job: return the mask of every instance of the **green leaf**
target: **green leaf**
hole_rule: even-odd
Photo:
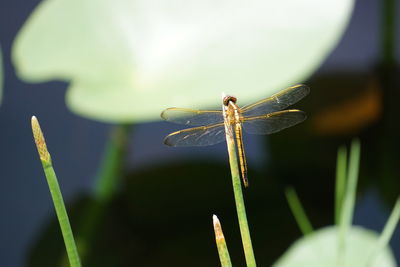
[[[337,267],[338,239],[338,228],[334,226],[330,226],[319,230],[296,241],[289,249],[272,267],[311,267],[316,266],[333,267]],[[391,249],[387,246],[382,249],[375,259],[373,263],[365,262],[370,258],[366,256],[374,252],[379,240],[379,235],[373,231],[358,227],[353,226],[349,230],[346,240],[344,255],[344,264],[339,267],[352,267],[357,266],[361,267],[365,266],[376,267],[393,267],[397,266]]]
[[[221,91],[236,95],[242,104],[265,97],[290,85],[302,81],[312,74],[338,42],[348,22],[353,6],[353,0],[342,0],[330,2],[316,0],[300,1],[266,1],[262,0],[244,1],[196,1],[118,0],[114,1],[98,0],[46,0],[41,2],[28,19],[17,36],[13,48],[13,60],[19,77],[26,81],[41,82],[57,79],[71,82],[67,95],[67,104],[75,112],[86,117],[107,121],[132,122],[158,119],[161,110],[170,106],[201,107],[219,104]]]

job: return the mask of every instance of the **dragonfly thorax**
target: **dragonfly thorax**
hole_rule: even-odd
[[[230,101],[227,106],[224,107],[225,111],[226,121],[229,125],[233,125],[237,123],[241,123],[243,117],[241,114],[241,109],[237,106],[235,102],[231,101]]]

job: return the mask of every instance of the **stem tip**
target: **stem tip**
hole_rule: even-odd
[[[44,162],[49,163],[51,161],[49,152],[48,152],[44,137],[38,121],[36,117],[32,115],[31,122],[33,135],[39,155],[40,159]]]
[[[215,215],[213,215],[213,223],[215,234],[216,240],[219,240],[224,239],[224,235],[223,234],[221,225],[219,220],[217,216]]]

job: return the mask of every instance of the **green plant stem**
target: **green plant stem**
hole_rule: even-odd
[[[97,231],[98,226],[103,217],[108,206],[118,187],[122,173],[122,168],[128,145],[129,135],[131,133],[132,125],[123,124],[115,127],[106,146],[105,152],[98,173],[93,198],[94,198],[93,202],[89,202],[85,210],[81,223],[77,238],[83,262],[87,258],[88,250]]]
[[[357,185],[358,177],[359,166],[360,156],[360,143],[358,139],[352,141],[349,161],[349,165],[347,177],[347,183],[345,191],[345,194],[343,202],[343,207],[342,211],[341,220],[346,229],[350,228],[353,219],[353,215],[355,203]]]
[[[53,168],[51,158],[48,152],[46,144],[41,130],[38,122],[36,118],[32,116],[32,128],[35,141],[39,154],[49,188],[55,209],[56,213],[60,226],[66,249],[69,261],[71,267],[80,267],[81,265],[80,260],[74,238],[68,217],[61,192],[54,169]]]
[[[379,238],[378,243],[375,248],[373,252],[369,255],[367,263],[367,266],[373,266],[373,264],[376,258],[381,252],[388,244],[395,230],[400,218],[400,198],[399,196],[389,218]]]
[[[81,266],[81,265],[77,249],[72,231],[62,196],[53,167],[49,165],[42,161],[42,163],[45,174],[50,190],[54,205],[61,230],[66,248],[67,253],[69,261],[71,267],[77,267]]]
[[[335,225],[339,225],[342,208],[343,204],[343,200],[345,192],[346,178],[347,166],[347,150],[345,146],[341,146],[338,150],[337,160],[336,173],[335,199]]]
[[[213,225],[215,234],[216,242],[217,247],[221,264],[222,267],[232,267],[231,261],[228,249],[226,243],[225,238],[223,234],[222,227],[219,220],[216,215],[213,215]]]
[[[128,124],[120,124],[122,125],[117,125],[113,131],[109,141],[106,147],[105,153],[102,161],[101,168],[98,173],[98,176],[95,188],[95,193],[94,195],[97,200],[106,201],[111,198],[114,194],[120,180],[122,166],[125,156],[130,133],[132,129],[132,125]]]
[[[235,143],[232,132],[232,128],[227,121],[226,117],[225,106],[223,106],[225,121],[225,127],[226,139],[230,165],[233,188],[238,218],[240,230],[242,241],[246,262],[248,267],[255,267],[256,263],[253,250],[252,245],[247,219],[245,207],[242,190],[240,175],[237,158]]]
[[[290,208],[303,235],[305,235],[309,234],[313,232],[313,228],[308,218],[298,197],[295,191],[292,187],[290,187],[286,189],[285,194]]]
[[[234,142],[228,141],[228,151],[231,170],[232,181],[234,194],[239,224],[242,241],[244,251],[247,265],[249,267],[257,266],[256,265],[250,234],[245,207],[242,191],[241,182],[238,166],[237,159]]]
[[[378,248],[381,249],[385,247],[387,245],[395,230],[400,218],[400,197],[399,197],[396,202],[394,207],[388,220],[380,237],[378,243]]]
[[[343,198],[343,206],[341,210],[339,227],[338,248],[338,266],[344,266],[344,258],[346,239],[347,234],[352,224],[354,208],[355,204],[356,192],[358,177],[359,166],[360,156],[360,143],[358,139],[353,139],[351,146],[349,164],[347,175],[346,185],[345,192]]]

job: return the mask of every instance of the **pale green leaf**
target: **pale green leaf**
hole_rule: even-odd
[[[346,242],[343,261],[338,266],[338,228],[334,226],[330,226],[316,231],[296,241],[289,249],[272,267],[278,267],[342,267],[393,267],[397,266],[392,250],[386,245],[373,260],[373,262],[367,262],[372,259],[367,256],[376,251],[376,247],[378,246],[379,234],[361,227],[351,227],[346,238]]]
[[[215,1],[209,0],[166,1],[154,0],[45,0],[36,8],[19,33],[13,46],[13,60],[19,77],[27,81],[40,82],[57,79],[72,82],[67,94],[67,103],[72,110],[87,117],[109,121],[140,121],[157,119],[161,110],[170,106],[194,107],[219,106],[221,91],[236,95],[241,105],[265,97],[288,86],[302,81],[314,71],[332,50],[340,38],[350,17],[354,0],[321,1],[317,0],[298,1],[294,0],[271,1],[257,0],[248,1],[230,0]]]

